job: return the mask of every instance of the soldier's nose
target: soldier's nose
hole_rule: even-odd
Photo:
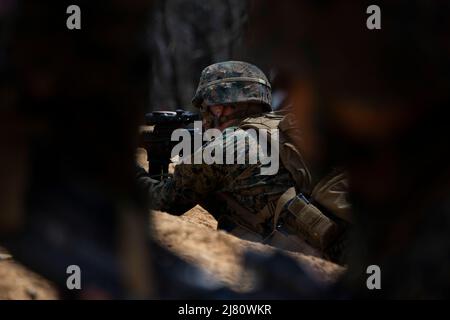
[[[220,105],[215,105],[217,106],[211,106],[209,107],[210,111],[214,116],[219,117],[222,115],[224,108],[224,107]]]

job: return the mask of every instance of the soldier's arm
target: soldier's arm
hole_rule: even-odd
[[[175,167],[173,176],[162,181],[155,180],[149,177],[146,171],[142,168],[137,168],[136,176],[139,189],[143,191],[149,202],[150,207],[155,210],[161,210],[176,215],[181,215],[199,203],[203,199],[209,196],[209,194],[217,189],[220,182],[220,171],[214,166],[210,166],[202,164],[196,165],[184,164],[180,164]]]

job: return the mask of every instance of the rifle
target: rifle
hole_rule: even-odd
[[[175,112],[171,111],[154,111],[145,115],[145,126],[141,129],[139,143],[139,147],[144,148],[147,153],[147,160],[149,164],[149,175],[153,177],[161,178],[168,174],[168,168],[170,163],[171,151],[177,142],[171,141],[171,136],[174,130],[183,128],[189,130],[192,138],[194,134],[194,129],[188,126],[195,121],[200,120],[200,114],[187,111],[178,108]],[[149,128],[150,125],[154,128]]]

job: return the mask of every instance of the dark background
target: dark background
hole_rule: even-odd
[[[136,195],[133,174],[138,125],[142,123],[144,111],[188,106],[201,70],[211,63],[231,59],[240,59],[255,63],[268,74],[278,73],[282,88],[288,92],[304,136],[300,146],[306,160],[318,171],[337,164],[345,166],[350,176],[355,225],[354,251],[343,286],[353,297],[373,297],[364,287],[365,265],[378,264],[383,269],[384,289],[378,296],[390,298],[447,298],[450,291],[450,222],[448,118],[449,97],[450,11],[448,1],[375,1],[382,9],[382,30],[371,31],[366,28],[368,2],[310,1],[183,1],[179,0],[157,1],[131,0],[90,1],[2,0],[0,4],[0,155],[0,234],[10,245],[13,254],[39,272],[57,281],[64,275],[52,275],[53,260],[31,253],[50,252],[48,245],[35,239],[45,239],[46,231],[36,222],[57,220],[70,229],[70,234],[83,235],[109,252],[115,250],[120,239],[129,238],[133,232],[117,233],[123,204],[132,207],[138,221],[145,218],[145,207]],[[67,30],[65,10],[69,4],[79,4],[82,12],[82,30]]]

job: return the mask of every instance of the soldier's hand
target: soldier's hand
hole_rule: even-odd
[[[148,173],[147,172],[143,167],[136,163],[135,166],[135,175],[136,179],[138,179],[144,177],[148,177]]]

